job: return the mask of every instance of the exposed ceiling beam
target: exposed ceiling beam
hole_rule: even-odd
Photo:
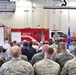
[[[44,6],[43,9],[76,9],[76,7],[66,6]]]

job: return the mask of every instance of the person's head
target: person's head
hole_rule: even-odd
[[[53,55],[54,51],[53,48],[49,47],[49,49],[48,47],[44,54],[45,56],[45,58],[47,58],[51,59]]]
[[[28,48],[29,47],[29,43],[28,42],[24,42],[23,44],[23,48]]]
[[[36,41],[34,40],[32,40],[34,46],[35,44],[36,46]]]
[[[55,33],[56,34],[58,34],[56,30]]]
[[[65,42],[60,42],[60,50],[62,51],[66,51],[67,47]]]
[[[2,48],[2,52],[5,53],[6,51],[6,49]]]
[[[76,41],[73,41],[71,44],[74,46],[76,46]]]
[[[11,56],[15,58],[21,57],[20,56],[21,51],[19,46],[16,45],[12,47],[11,50]]]
[[[2,52],[5,53],[8,48],[7,45],[3,45]]]
[[[17,44],[17,41],[13,41],[13,46]]]
[[[42,46],[42,52],[45,53],[45,51],[50,47],[48,46],[50,45],[46,44]]]

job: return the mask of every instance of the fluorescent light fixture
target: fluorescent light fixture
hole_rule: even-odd
[[[44,6],[43,9],[76,9],[76,5],[75,7],[73,6]]]

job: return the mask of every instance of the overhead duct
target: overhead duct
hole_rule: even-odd
[[[2,0],[0,3],[0,12],[15,12],[16,8],[16,4],[14,0],[13,2],[5,1],[3,2]]]
[[[43,9],[76,9],[76,7],[66,6],[44,6]]]

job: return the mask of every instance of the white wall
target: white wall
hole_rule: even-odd
[[[49,24],[51,29],[54,29],[54,26],[52,25],[56,24],[56,25],[55,29],[60,30],[61,30],[66,33],[67,33],[68,29],[69,25],[71,30],[71,35],[75,35],[74,34],[76,35],[76,19],[75,21],[76,17],[76,13],[75,15],[76,11],[76,10],[67,10],[69,9],[65,10],[56,10],[52,9],[51,11],[50,9],[50,19]],[[71,6],[76,6],[75,3],[76,5],[76,2],[70,2],[69,5]]]
[[[35,8],[36,9],[32,9],[32,4],[30,0],[25,1],[27,0],[19,0],[21,1],[17,2],[16,7],[16,12],[14,13],[1,13],[0,16],[0,23],[1,23],[7,26],[15,28],[31,27],[37,27],[37,25],[40,25],[40,27],[46,27],[47,25],[47,15],[45,14],[48,12],[41,7],[46,4],[46,1],[47,0],[43,1],[45,0],[42,0],[41,3],[37,0],[32,0],[34,1],[33,6],[34,4]],[[29,10],[28,11],[28,12],[25,11]],[[33,12],[31,11],[33,10]]]
[[[75,22],[76,16],[76,10],[71,10],[69,11],[70,15],[70,22],[67,20],[69,19],[68,16],[68,10],[53,10],[55,9],[51,10],[43,9],[43,6],[50,5],[54,5],[55,3],[51,0],[33,0],[33,5],[30,0],[19,0],[21,1],[17,2],[16,7],[16,12],[14,13],[0,13],[0,23],[2,23],[7,26],[10,27],[16,28],[31,27],[37,27],[37,25],[40,25],[40,27],[46,27],[51,29],[51,30],[55,29],[60,30],[65,31],[63,32],[67,33],[68,26],[70,25],[71,29],[71,32],[76,34],[76,20]],[[75,3],[76,5],[76,2],[73,2],[69,4],[72,5],[73,5],[76,6]],[[32,8],[32,4],[35,8],[34,9]],[[56,25],[56,27],[54,28],[54,25]],[[28,12],[25,11],[28,10]],[[33,10],[33,12],[31,11]]]

